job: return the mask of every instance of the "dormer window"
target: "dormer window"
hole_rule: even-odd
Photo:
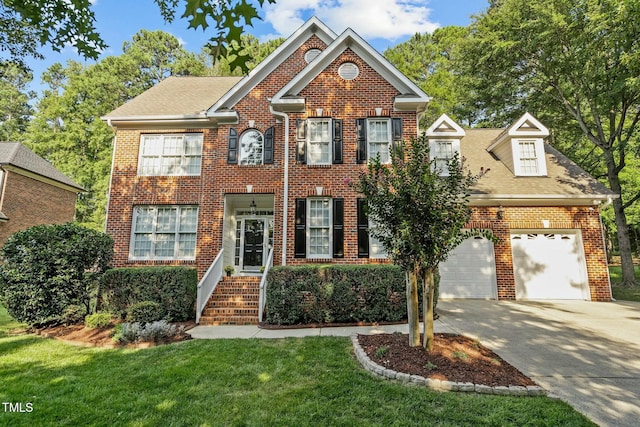
[[[461,127],[445,114],[442,114],[427,131],[426,134],[429,140],[430,155],[433,160],[433,166],[440,175],[445,176],[449,176],[449,163],[455,156],[460,154],[460,141],[465,135],[464,131]]]
[[[514,162],[514,171],[516,176],[546,176],[546,165],[544,159],[544,151],[543,140],[538,138],[532,139],[512,139],[512,147]]]
[[[492,144],[486,149],[491,153],[498,158],[512,171],[515,176],[547,176],[547,171],[544,144],[544,138],[549,135],[549,130],[530,114],[530,113],[526,113],[510,127],[500,134]]]

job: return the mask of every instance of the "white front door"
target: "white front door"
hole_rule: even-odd
[[[497,299],[496,267],[495,269],[494,245],[491,241],[482,237],[468,238],[450,253],[448,260],[439,265],[440,281],[439,294],[441,298],[464,298]]]
[[[543,230],[538,231],[534,230],[526,233],[516,233],[511,235],[511,241],[516,292],[516,299],[570,299],[581,300],[590,299],[585,260],[583,247],[579,232],[566,230],[558,232]]]

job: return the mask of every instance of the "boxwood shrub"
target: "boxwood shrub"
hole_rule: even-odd
[[[132,306],[143,301],[152,301],[158,303],[161,309],[161,317],[170,321],[183,321],[195,318],[195,303],[197,287],[197,272],[195,268],[170,266],[172,267],[149,267],[115,268],[107,271],[102,277],[100,284],[99,301],[101,309],[119,314],[123,320]]]
[[[267,293],[267,323],[282,325],[321,323],[338,323],[400,321],[406,318],[406,306],[405,275],[402,269],[394,265],[309,265],[289,267],[275,266],[269,270]]]

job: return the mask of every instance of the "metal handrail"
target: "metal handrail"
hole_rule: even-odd
[[[258,320],[261,321],[263,320],[264,309],[266,305],[267,276],[269,270],[273,262],[273,258],[274,248],[272,247],[269,252],[267,260],[260,283],[259,292],[259,309]]]
[[[201,315],[209,299],[213,293],[218,283],[221,279],[223,275],[223,254],[224,250],[222,248],[198,284],[197,289],[196,323],[199,323]]]

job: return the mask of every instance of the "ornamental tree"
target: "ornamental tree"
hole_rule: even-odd
[[[433,348],[434,338],[433,327],[434,287],[434,275],[439,263],[446,260],[450,252],[466,238],[476,235],[492,236],[487,232],[463,229],[472,216],[469,201],[471,188],[485,171],[475,175],[464,169],[462,160],[456,155],[448,163],[448,173],[444,173],[430,156],[428,140],[424,134],[408,144],[406,160],[400,149],[391,154],[391,164],[381,164],[379,157],[370,161],[367,170],[362,172],[353,187],[365,197],[368,216],[376,226],[370,230],[370,234],[382,242],[391,261],[404,269],[406,277],[407,309],[409,328],[409,341],[411,346],[420,346],[418,283],[423,283],[423,298],[424,346],[428,351]]]

